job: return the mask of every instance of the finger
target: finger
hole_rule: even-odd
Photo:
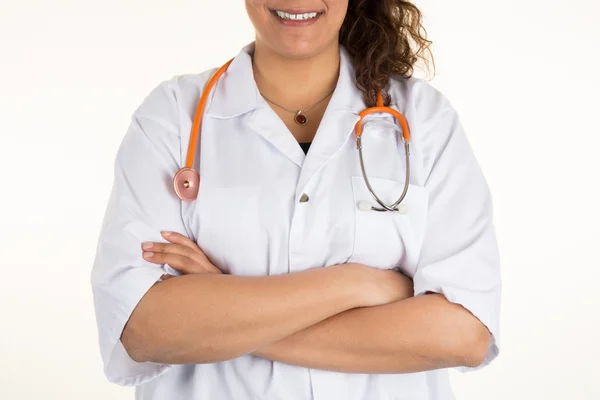
[[[166,231],[162,231],[161,234],[166,240],[172,243],[182,245],[188,247],[201,255],[201,258],[194,257],[197,261],[204,265],[205,263],[209,265],[204,266],[210,269],[212,266],[212,269],[219,273],[222,273],[214,265],[198,245],[196,242],[182,234],[175,232]]]
[[[175,254],[183,256],[190,258],[199,263],[203,263],[206,258],[201,253],[197,252],[186,246],[180,244],[168,243],[147,242],[142,244],[142,250],[157,253],[164,253]]]
[[[169,264],[172,268],[181,272],[184,274],[211,273],[220,273],[221,271],[213,265],[208,263],[197,263],[195,260],[184,255],[172,253],[164,253],[144,252],[143,256],[147,261],[158,264]]]
[[[159,278],[164,281],[165,280],[175,277],[176,276],[168,274],[164,274]]]
[[[189,258],[200,264],[208,270],[214,269],[214,266],[202,251],[196,251],[189,247],[184,245],[172,243],[165,243],[147,242],[142,245],[143,250],[158,253],[169,253],[181,255]]]
[[[161,234],[166,240],[172,243],[183,245],[188,247],[195,251],[203,253],[198,246],[194,241],[187,237],[183,235],[176,232],[163,231]]]
[[[142,255],[144,259],[153,263],[158,264],[169,264],[173,268],[185,274],[190,274],[199,273],[203,272],[203,268],[198,264],[191,259],[187,257],[181,255],[169,253],[164,253],[144,252]]]
[[[222,271],[217,267],[213,264],[209,262],[208,264],[204,265],[203,264],[203,268],[209,273],[220,274],[222,274]]]
[[[142,255],[145,260],[160,265],[167,263],[174,269],[185,274],[194,273],[213,273],[220,274],[223,272],[208,261],[202,260],[199,263],[196,259],[188,257],[186,254],[178,254],[168,251],[168,247],[164,247],[162,252],[156,252],[144,251]],[[197,263],[199,268],[190,270],[191,266],[190,260]],[[166,244],[172,247],[178,246],[180,245]],[[153,249],[156,246],[152,246]]]

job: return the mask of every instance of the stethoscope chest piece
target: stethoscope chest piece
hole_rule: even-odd
[[[173,180],[174,188],[177,194],[180,199],[187,202],[192,201],[196,199],[198,194],[200,181],[200,177],[198,172],[192,168],[189,168],[181,168],[175,175]]]

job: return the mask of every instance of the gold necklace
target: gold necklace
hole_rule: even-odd
[[[295,114],[294,121],[299,125],[303,126],[307,124],[308,119],[305,113],[309,111],[328,97],[334,92],[335,88],[324,97],[316,103],[310,107],[304,110],[291,110],[283,106],[276,103],[265,96],[259,92],[266,100],[272,103],[276,106],[281,108],[287,111]]]

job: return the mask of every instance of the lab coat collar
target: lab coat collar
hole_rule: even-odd
[[[258,107],[260,94],[254,79],[252,65],[252,55],[254,51],[254,41],[242,48],[238,54],[232,61],[228,68],[215,85],[213,92],[212,101],[207,105],[206,115],[218,118],[232,118],[253,110]]]
[[[260,94],[254,79],[252,64],[252,56],[254,52],[255,42],[251,42],[242,48],[223,75],[215,85],[214,93],[210,102],[207,106],[206,115],[218,118],[232,118],[254,110],[259,107],[269,107]],[[354,77],[354,71],[347,51],[340,45],[340,71],[337,85],[328,105],[328,109],[343,110],[357,114],[365,108],[361,93],[356,87]]]
[[[316,174],[346,143],[350,137],[356,123],[359,119],[359,114],[365,107],[361,91],[356,87],[353,68],[349,56],[344,48],[340,46],[340,65],[337,83],[311,145],[310,150],[305,154],[294,137],[269,104],[259,95],[258,106],[254,111],[248,121],[248,126],[269,142],[285,156],[301,168],[296,188],[298,197],[305,187]]]
[[[301,168],[295,195],[300,196],[305,187],[316,174],[348,141],[359,118],[359,113],[366,108],[363,98],[363,94],[356,86],[354,69],[347,51],[340,45],[340,64],[338,80],[312,143],[309,153],[305,155],[297,141],[271,107],[260,94],[253,76],[251,55],[254,50],[254,41],[240,51],[216,86],[214,95],[208,111],[209,115],[219,118],[229,118],[253,111],[248,121],[248,126]]]

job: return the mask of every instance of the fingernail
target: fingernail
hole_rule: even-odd
[[[149,258],[153,257],[154,255],[154,253],[152,252],[144,252],[143,255],[144,257]]]
[[[167,231],[165,231],[161,233],[165,236],[170,236],[171,234],[171,232]]]
[[[142,248],[145,249],[149,249],[153,247],[153,243],[151,242],[146,242],[142,244]]]

